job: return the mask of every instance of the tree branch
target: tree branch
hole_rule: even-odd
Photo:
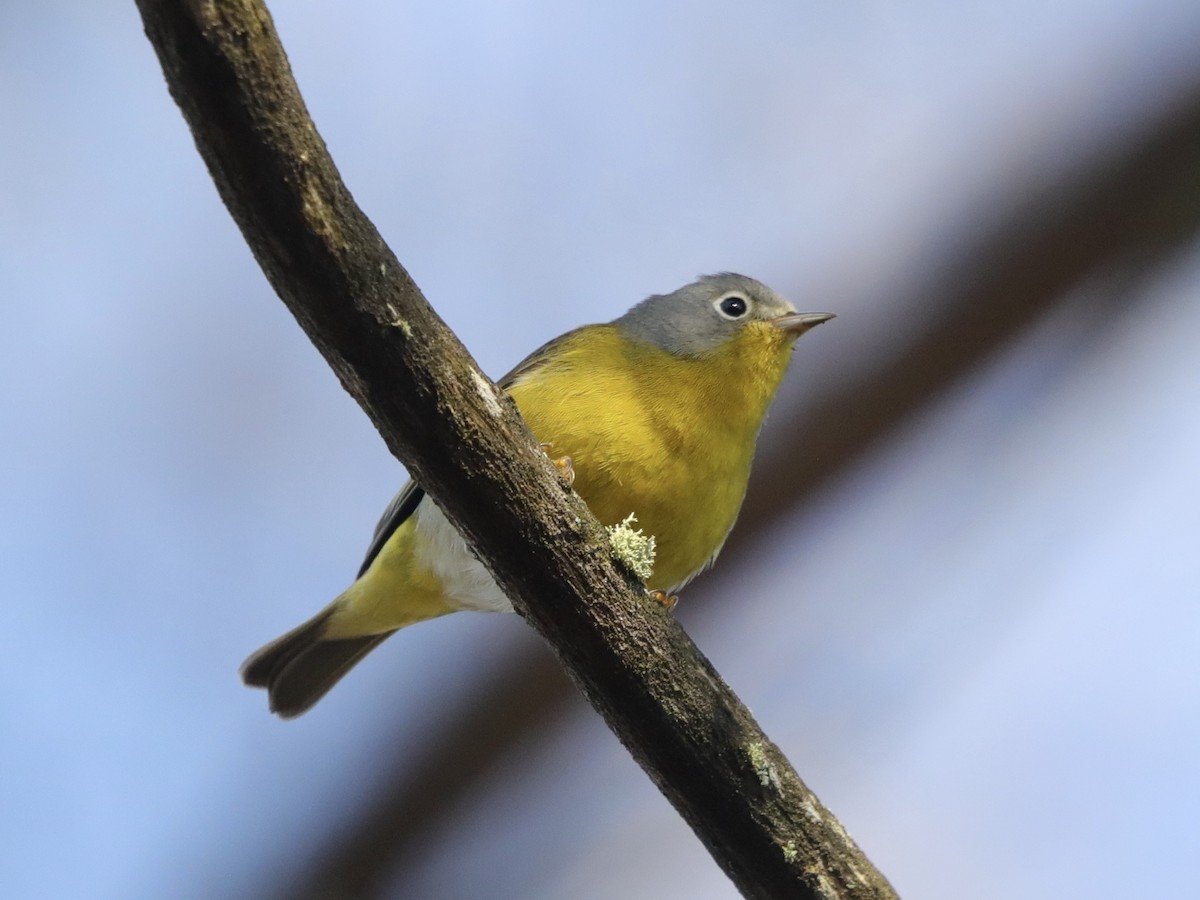
[[[266,9],[257,0],[138,0],[148,37],[224,201],[271,283],[389,445],[464,535],[524,617],[549,641],[576,683],[746,896],[876,898],[894,896],[889,885],[804,784],[676,622],[655,604],[610,559],[606,533],[562,483],[505,395],[489,382],[434,312],[345,188],[304,106]]]

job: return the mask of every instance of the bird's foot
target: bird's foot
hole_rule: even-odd
[[[552,463],[559,469],[560,473],[569,486],[573,485],[575,478],[575,473],[573,467],[573,462],[571,456],[564,456],[557,458],[551,458]],[[544,453],[549,457],[551,449],[553,445],[550,443],[541,443],[541,447]]]
[[[669,594],[661,590],[652,590],[648,589],[647,593],[650,597],[669,611],[674,609],[679,599],[677,595]]]

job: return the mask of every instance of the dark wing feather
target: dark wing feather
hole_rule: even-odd
[[[371,542],[357,576],[361,578],[393,533],[411,516],[426,494],[415,481],[409,481],[392,500],[384,512],[375,529]]]

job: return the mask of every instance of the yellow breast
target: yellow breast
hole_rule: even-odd
[[[614,325],[590,326],[569,336],[547,361],[509,388],[524,418],[541,441],[552,444],[551,456],[572,456],[576,474],[575,489],[602,523],[613,526],[634,512],[644,533],[654,535],[659,553],[648,587],[668,591],[677,590],[713,560],[735,521],[745,493],[757,435],[790,357],[791,339],[771,324],[751,323],[723,347],[701,357],[681,358],[647,343],[628,341]]]

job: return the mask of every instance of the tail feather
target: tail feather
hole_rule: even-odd
[[[332,606],[303,624],[259,649],[244,662],[240,671],[244,683],[249,686],[267,688],[270,710],[283,718],[295,717],[308,710],[326,693],[367,653],[393,632],[350,638],[327,639],[323,636],[333,611]]]

